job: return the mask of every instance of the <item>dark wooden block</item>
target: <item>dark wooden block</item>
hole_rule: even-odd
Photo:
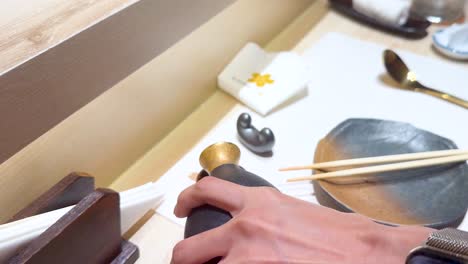
[[[73,172],[68,175],[29,205],[14,215],[9,221],[10,222],[18,220],[35,215],[77,204],[85,197],[95,190],[94,178],[85,173]]]
[[[130,242],[123,240],[122,242],[121,249],[121,253],[110,263],[113,264],[128,264],[135,263],[136,261],[139,257],[139,252],[138,247]]]
[[[122,240],[120,233],[120,219],[119,194],[111,190],[103,189],[98,189],[80,201],[77,205],[43,233],[24,248],[20,250],[10,259],[8,263],[15,264],[23,263],[34,264],[51,263],[49,264],[59,263],[78,264],[85,263],[90,264],[97,263],[133,263],[138,257],[138,249],[131,243]]]

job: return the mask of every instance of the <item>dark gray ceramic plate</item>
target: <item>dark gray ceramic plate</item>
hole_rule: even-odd
[[[468,167],[466,162],[452,164],[371,175],[360,177],[354,177],[340,180],[314,181],[314,187],[317,198],[321,204],[346,212],[355,212],[369,217],[379,222],[391,225],[421,225],[439,228],[450,226],[456,226],[462,221],[468,206]],[[349,119],[340,124],[335,128],[323,139],[318,144],[315,155],[315,162],[320,162],[344,159],[450,149],[458,148],[451,140],[417,128],[407,123],[370,119]]]

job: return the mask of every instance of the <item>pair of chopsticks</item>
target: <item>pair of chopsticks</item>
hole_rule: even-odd
[[[309,180],[318,180],[367,174],[394,171],[424,167],[452,163],[460,162],[468,160],[468,150],[463,150],[455,149],[453,150],[446,150],[394,155],[342,160],[312,164],[312,165],[282,168],[280,171],[285,171],[304,170],[309,169],[321,171],[327,171],[331,169],[335,169],[346,166],[365,166],[361,167],[327,172],[304,177],[290,178],[288,182],[304,181]],[[374,165],[376,164],[383,164],[381,165]]]

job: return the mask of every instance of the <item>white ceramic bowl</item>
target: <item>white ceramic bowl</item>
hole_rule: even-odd
[[[468,24],[456,24],[451,26],[444,29],[439,30],[433,34],[432,38],[433,42],[435,48],[443,54],[451,58],[462,60],[468,60]]]

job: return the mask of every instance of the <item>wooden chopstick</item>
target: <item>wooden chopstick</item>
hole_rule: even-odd
[[[317,180],[358,175],[362,175],[374,173],[385,172],[416,168],[431,166],[464,161],[468,160],[468,154],[464,154],[460,155],[455,155],[444,157],[411,161],[389,164],[366,167],[357,168],[312,175],[313,176],[300,177],[288,179],[288,182],[302,181],[309,180]]]
[[[458,155],[468,154],[468,150],[452,149],[454,150],[448,150],[434,151],[414,153],[382,156],[353,159],[342,160],[311,164],[312,165],[300,166],[289,167],[278,169],[281,171],[292,171],[296,170],[317,169],[328,169],[347,166],[353,166],[366,165],[386,163],[407,161],[424,159],[440,157]]]

